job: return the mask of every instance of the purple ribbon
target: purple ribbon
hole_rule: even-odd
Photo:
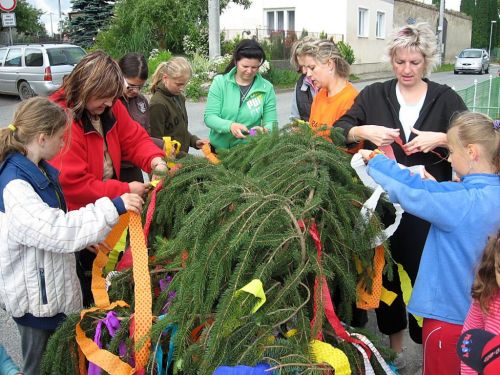
[[[96,329],[94,338],[94,342],[98,345],[99,348],[102,348],[101,337],[102,329],[102,325],[105,325],[111,337],[114,337],[116,333],[120,327],[120,321],[118,320],[116,312],[112,311],[109,311],[104,319],[99,320]],[[101,368],[95,364],[89,361],[88,375],[101,375]],[[123,358],[126,355],[127,351],[124,341],[119,344],[119,356]]]
[[[162,315],[167,313],[172,302],[176,295],[175,291],[170,291],[168,294],[167,300],[161,311],[162,311]],[[159,284],[161,292],[165,291],[168,287],[172,281],[173,278],[171,276],[167,275],[164,279],[159,279]]]

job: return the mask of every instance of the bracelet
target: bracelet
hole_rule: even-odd
[[[376,149],[372,151],[368,157],[367,161],[368,161],[375,157],[376,155],[381,154],[383,155],[385,153],[379,149]]]
[[[355,134],[354,135],[354,131],[355,127],[353,127],[351,131],[352,132],[351,136],[353,140],[354,143],[360,143],[361,140],[357,138]]]

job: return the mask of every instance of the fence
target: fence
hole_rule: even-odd
[[[470,87],[457,91],[457,93],[461,96],[470,111],[484,113],[495,119],[500,119],[500,77],[493,78],[491,74],[489,79],[480,83],[474,80],[474,85]]]
[[[270,60],[288,60],[290,57],[290,50],[293,43],[297,40],[307,35],[315,38],[324,39],[330,39],[336,42],[345,40],[343,34],[328,34],[324,32],[310,32],[305,30],[301,31],[287,30],[277,30],[256,28],[254,29],[227,29],[223,30],[224,38],[226,40],[233,40],[236,38],[254,38],[259,41],[266,51],[267,58]]]

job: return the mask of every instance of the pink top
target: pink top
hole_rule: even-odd
[[[482,310],[478,301],[474,300],[469,310],[468,314],[464,323],[462,332],[475,328],[479,329],[483,329],[497,335],[500,334],[500,292],[493,297],[490,303],[488,314],[485,314]],[[477,372],[461,362],[461,374],[464,375],[477,374]]]

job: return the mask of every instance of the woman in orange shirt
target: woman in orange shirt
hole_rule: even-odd
[[[311,112],[309,120],[310,126],[320,135],[330,141],[330,130],[334,123],[351,107],[358,92],[348,80],[350,67],[346,60],[342,57],[339,50],[333,42],[328,40],[319,40],[305,43],[302,48],[302,53],[307,76],[312,80],[315,86],[320,87],[319,91],[314,98],[311,108]]]

